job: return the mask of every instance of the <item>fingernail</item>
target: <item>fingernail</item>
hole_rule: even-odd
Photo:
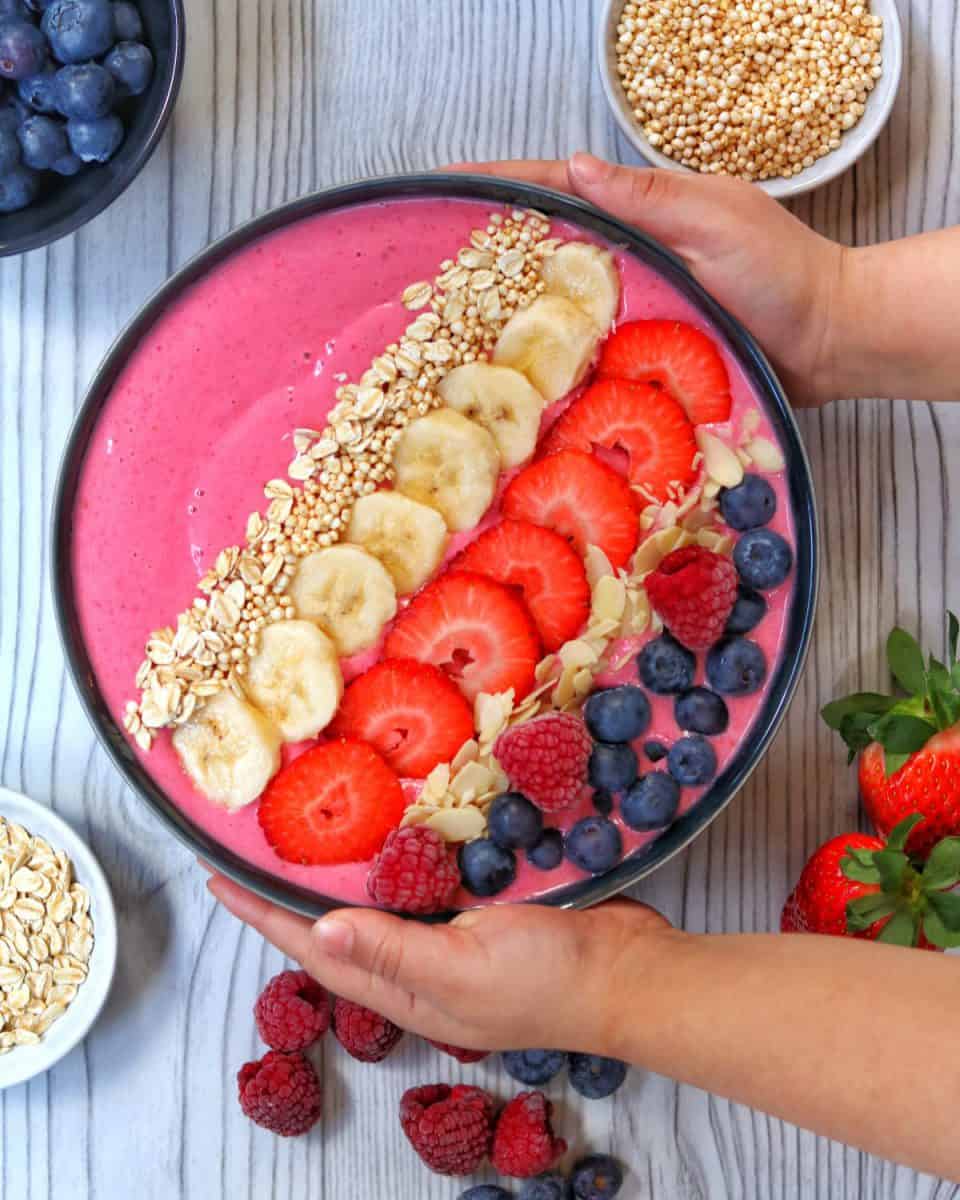
[[[612,165],[588,153],[580,152],[572,157],[569,162],[569,170],[572,176],[582,185],[589,186],[599,184],[609,177],[613,169]]]
[[[354,929],[349,923],[330,917],[318,921],[313,927],[312,933],[319,945],[321,952],[329,957],[337,959],[348,959],[351,955],[355,939]]]

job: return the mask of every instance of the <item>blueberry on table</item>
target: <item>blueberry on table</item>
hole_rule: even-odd
[[[661,742],[654,740],[650,740],[644,743],[643,750],[645,755],[650,762],[654,763],[658,762],[667,757],[668,751],[668,747]]]
[[[90,121],[70,120],[67,124],[67,134],[72,152],[84,162],[106,163],[112,157],[123,141],[124,131],[121,121],[115,116],[110,115]]]
[[[757,643],[742,637],[724,638],[709,651],[706,664],[707,679],[713,689],[726,695],[743,696],[755,693],[762,687],[767,673],[766,657]]]
[[[657,771],[646,775],[631,787],[621,799],[621,817],[628,827],[639,832],[649,832],[664,828],[673,822],[678,810],[680,801],[680,787],[672,776],[663,771]]]
[[[571,1174],[571,1186],[575,1200],[611,1200],[618,1195],[623,1183],[623,1172],[618,1162],[609,1156],[596,1154],[587,1156],[576,1163]]]
[[[630,787],[637,777],[638,769],[637,756],[631,746],[621,743],[597,743],[592,750],[588,767],[588,776],[590,784],[596,789],[612,792],[618,792]]]
[[[153,76],[154,64],[153,56],[148,47],[138,42],[127,41],[117,43],[104,59],[104,66],[114,79],[121,95],[141,95],[148,87]]]
[[[12,129],[0,125],[0,176],[18,165],[21,159],[21,146],[16,132]]]
[[[598,813],[603,816],[608,816],[613,812],[614,806],[614,797],[609,791],[601,790],[597,790],[593,792],[592,801],[593,806]]]
[[[584,720],[591,735],[598,741],[616,743],[633,741],[648,728],[651,717],[650,705],[645,693],[637,686],[623,685],[594,692],[588,699],[584,707]]]
[[[729,712],[725,701],[716,693],[707,688],[697,686],[683,693],[675,700],[674,713],[677,724],[682,730],[712,736],[723,733],[729,725]]]
[[[652,691],[658,694],[671,694],[684,691],[692,685],[696,666],[695,656],[668,634],[664,634],[645,645],[638,657],[638,670],[641,681]]]
[[[56,73],[55,67],[49,63],[38,73],[27,77],[19,81],[17,85],[18,95],[23,102],[35,111],[49,115],[58,111],[54,95],[54,88]]]
[[[501,1057],[504,1068],[511,1077],[521,1083],[538,1087],[546,1084],[558,1074],[567,1061],[567,1054],[562,1051],[543,1049],[530,1049],[504,1052]]]
[[[576,823],[565,837],[565,848],[568,859],[582,870],[592,874],[600,874],[614,867],[622,857],[622,839],[617,826],[609,820],[598,815],[584,818]]]
[[[766,591],[776,588],[787,579],[793,564],[793,551],[782,536],[771,530],[757,528],[742,535],[734,549],[733,559],[741,578],[746,585],[759,591]]]
[[[0,0],[0,18],[7,17],[15,17],[21,19],[29,19],[29,11],[26,6],[24,0]]]
[[[545,831],[536,845],[526,852],[527,861],[538,870],[547,871],[554,870],[561,864],[563,857],[563,837],[559,830],[551,828]]]
[[[555,1172],[545,1174],[524,1180],[521,1185],[518,1200],[569,1200],[570,1194],[568,1183],[564,1176]]]
[[[28,20],[12,16],[0,17],[0,76],[17,81],[39,73],[47,60],[47,43],[41,31]]]
[[[776,513],[777,501],[775,491],[766,479],[754,474],[746,474],[742,482],[735,487],[721,490],[719,497],[719,506],[724,520],[732,529],[742,532],[766,525]]]
[[[116,0],[112,7],[115,37],[120,41],[137,41],[142,39],[144,31],[142,21],[136,5],[125,0]]]
[[[65,131],[62,123],[50,117],[38,114],[28,118],[20,127],[18,133],[24,165],[36,170],[47,170],[52,168],[54,163],[70,153]]]
[[[96,58],[106,53],[114,43],[115,36],[113,11],[109,0],[54,0],[44,11],[41,27],[49,42],[53,55],[62,63],[76,63]]]
[[[97,63],[91,62],[64,66],[56,73],[54,85],[54,98],[57,109],[67,118],[83,121],[91,121],[109,114],[113,106],[116,94],[116,87],[113,75]]]
[[[511,1193],[497,1185],[481,1184],[472,1187],[460,1194],[459,1200],[512,1200]]]
[[[569,1077],[571,1085],[579,1094],[589,1099],[600,1099],[608,1097],[620,1088],[625,1080],[628,1069],[628,1065],[620,1060],[591,1054],[571,1053],[569,1057]]]
[[[742,635],[750,632],[757,626],[767,613],[767,603],[762,595],[741,583],[739,586],[737,599],[727,623],[725,633],[735,635]]]
[[[668,767],[673,778],[682,786],[701,786],[707,784],[716,775],[717,765],[717,757],[712,745],[700,735],[691,735],[680,739],[673,745],[668,756]]]
[[[39,189],[39,181],[37,173],[24,166],[18,165],[0,175],[0,214],[7,214],[26,208],[35,198]]]
[[[543,817],[541,811],[519,792],[508,792],[496,797],[491,806],[488,817],[489,835],[498,846],[507,849],[532,849],[539,841],[543,832]]]
[[[49,7],[53,0],[24,0],[27,6],[32,12],[42,13]]]
[[[498,846],[489,838],[484,837],[465,844],[459,852],[459,864],[464,888],[479,897],[489,897],[499,893],[512,884],[516,876],[516,859],[512,851]]]

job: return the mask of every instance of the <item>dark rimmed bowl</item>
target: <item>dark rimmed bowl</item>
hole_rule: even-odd
[[[128,187],[150,159],[172,114],[182,79],[185,45],[185,18],[182,0],[136,0],[155,61],[154,77],[145,95],[124,102],[129,106],[123,113],[126,135],[123,143],[109,163],[89,167],[70,179],[51,175],[37,201],[19,212],[0,216],[0,256],[16,255],[47,245],[73,232],[101,213]]]
[[[53,573],[58,624],[72,675],[96,733],[125,779],[167,826],[191,851],[237,882],[271,901],[309,916],[319,916],[340,902],[283,880],[244,861],[188,820],[145,770],[104,701],[83,641],[76,612],[72,563],[72,510],[84,456],[101,410],[130,355],[167,305],[212,267],[249,242],[307,216],[355,204],[401,197],[438,195],[486,200],[496,205],[532,206],[552,217],[571,222],[629,250],[658,272],[705,314],[728,343],[762,401],[784,449],[796,535],[795,589],[786,625],[782,656],[749,734],[728,766],[696,805],[656,839],[604,875],[567,885],[538,901],[561,907],[585,907],[623,891],[679,852],[721,812],[756,767],[780,725],[800,677],[812,631],[818,583],[818,531],[812,479],[807,458],[785,395],[768,361],[747,331],[709,296],[674,256],[643,234],[577,199],[528,185],[478,176],[433,174],[366,181],[307,196],[272,211],[238,228],[194,258],[150,299],[114,344],[97,372],[78,415],[63,457],[54,508]]]

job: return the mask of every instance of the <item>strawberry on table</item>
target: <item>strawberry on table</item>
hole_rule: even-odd
[[[888,834],[907,814],[920,813],[923,820],[911,835],[908,848],[913,855],[925,856],[942,837],[960,834],[960,663],[957,659],[957,644],[960,625],[950,613],[947,664],[931,656],[926,662],[918,643],[900,627],[893,630],[886,645],[891,674],[907,695],[897,696],[860,692],[829,704],[821,712],[827,724],[840,733],[849,748],[849,762],[860,754],[859,781],[864,808],[879,833]]]
[[[590,452],[594,446],[626,453],[628,460],[627,475],[632,486],[658,501],[666,501],[672,483],[687,488],[698,475],[693,462],[698,451],[692,424],[680,403],[662,389],[652,384],[617,380],[602,380],[589,387],[556,422],[547,439],[547,451],[571,448]]]
[[[715,344],[708,335],[683,322],[662,319],[631,322],[620,326],[605,344],[597,371],[599,378],[654,383],[666,389],[681,403],[694,424],[724,422],[729,419],[732,405],[728,372]]]
[[[475,572],[492,578],[503,584],[519,588],[537,626],[545,650],[552,652],[576,636],[589,617],[591,594],[582,560],[561,535],[526,521],[505,520],[482,534],[455,561],[454,568]]]
[[[532,464],[515,477],[503,494],[502,509],[506,517],[551,529],[570,541],[582,556],[590,544],[599,547],[615,568],[625,566],[636,548],[639,534],[637,507],[633,492],[621,476],[591,453],[578,450],[560,450]]]

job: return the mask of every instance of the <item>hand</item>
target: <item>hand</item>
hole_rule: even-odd
[[[637,978],[662,944],[686,938],[653,910],[632,901],[613,901],[583,913],[530,905],[490,907],[463,913],[447,926],[410,922],[372,909],[338,910],[314,923],[273,905],[215,874],[207,887],[230,912],[254,928],[334,993],[378,1011],[406,1030],[446,1043],[472,1049],[560,1048],[618,1055],[624,1007],[636,1003]]]
[[[838,394],[833,335],[841,299],[847,249],[816,234],[759,188],[739,180],[662,170],[619,167],[580,153],[567,162],[540,161],[461,164],[455,168],[517,179],[573,194],[644,230],[682,258],[701,284],[754,334],[777,368],[793,403],[819,406]]]

